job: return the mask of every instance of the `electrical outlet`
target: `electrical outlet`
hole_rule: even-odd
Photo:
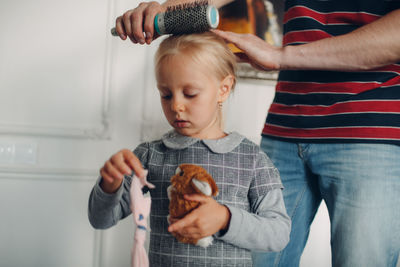
[[[13,163],[14,159],[15,151],[15,147],[13,143],[3,142],[1,143],[0,144],[0,163],[5,164],[9,164]]]
[[[0,164],[35,164],[37,155],[37,143],[16,142],[18,143],[8,142],[0,142]]]
[[[19,164],[34,164],[36,163],[37,149],[37,144],[33,143],[16,143],[14,147],[15,147],[14,163]]]

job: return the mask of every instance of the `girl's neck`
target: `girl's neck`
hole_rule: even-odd
[[[188,137],[196,138],[199,139],[204,140],[208,139],[215,140],[223,138],[227,136],[228,134],[223,131],[219,132],[221,133],[216,133],[208,135],[188,135]]]

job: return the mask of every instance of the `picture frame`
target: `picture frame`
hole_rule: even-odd
[[[282,1],[274,0],[236,0],[220,9],[220,23],[218,29],[226,31],[230,31],[238,33],[248,33],[253,34],[264,40],[274,46],[281,46],[282,40],[282,25],[278,22],[282,21],[283,6]],[[238,78],[247,79],[276,80],[278,76],[278,71],[264,71],[257,69],[246,63],[239,63],[237,73]],[[231,44],[230,47],[233,52],[240,52],[240,49]]]

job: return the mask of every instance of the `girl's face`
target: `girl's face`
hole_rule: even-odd
[[[157,85],[160,93],[162,107],[165,115],[170,125],[179,133],[183,135],[201,139],[216,139],[225,136],[220,121],[221,120],[218,102],[223,102],[229,95],[232,84],[229,87],[230,78],[225,78],[222,82],[213,74],[212,70],[203,64],[197,64],[191,59],[184,55],[175,55],[162,60],[156,72]]]

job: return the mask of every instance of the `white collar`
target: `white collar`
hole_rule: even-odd
[[[173,129],[162,136],[162,141],[164,145],[171,149],[184,149],[191,145],[195,144],[197,142],[201,142],[209,148],[212,152],[217,153],[225,153],[230,152],[236,148],[242,141],[245,137],[236,132],[231,132],[226,136],[222,138],[218,139],[200,139],[182,135],[178,133]]]

